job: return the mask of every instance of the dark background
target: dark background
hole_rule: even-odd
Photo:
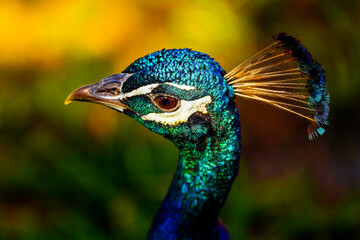
[[[330,124],[324,136],[312,141],[307,140],[306,120],[263,104],[240,99],[238,105],[242,121],[243,149],[240,172],[221,215],[231,230],[234,239],[320,239],[360,239],[360,110],[360,25],[360,2],[336,0],[318,1],[313,0],[237,1],[160,1],[30,0],[0,1],[0,239],[92,239],[96,240],[119,239],[144,239],[156,210],[164,196],[176,167],[178,152],[172,143],[154,134],[127,117],[102,106],[80,103],[64,106],[64,100],[71,91],[82,85],[96,82],[106,76],[119,72],[136,59],[156,50],[187,47],[210,54],[228,71],[272,42],[272,36],[280,32],[287,32],[299,38],[326,70],[331,101]]]

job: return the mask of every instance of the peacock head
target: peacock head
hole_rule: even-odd
[[[152,53],[137,60],[125,69],[122,73],[113,75],[103,79],[97,83],[79,88],[72,92],[67,99],[66,104],[75,101],[83,101],[101,104],[126,114],[133,118],[149,129],[170,139],[176,143],[195,142],[213,131],[214,124],[218,124],[220,116],[227,108],[234,95],[234,90],[223,77],[225,72],[216,61],[205,54],[187,49],[170,49]]]
[[[308,136],[312,139],[325,133],[324,125],[328,125],[329,105],[330,98],[326,86],[326,81],[324,69],[318,62],[314,61],[309,51],[294,37],[281,32],[276,38],[275,42],[242,63],[225,75],[225,72],[216,61],[205,54],[187,49],[178,49],[164,50],[152,53],[135,61],[121,73],[110,76],[95,84],[82,87],[71,93],[65,103],[73,101],[86,101],[101,104],[125,113],[153,131],[173,140],[175,144],[196,142],[213,130],[219,133],[223,129],[227,127],[226,113],[234,114],[236,110],[232,101],[235,95],[241,97],[260,101],[297,115],[309,121]]]

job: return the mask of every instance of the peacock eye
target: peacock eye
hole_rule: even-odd
[[[177,109],[179,107],[180,103],[179,99],[173,97],[167,96],[157,96],[153,101],[158,108],[163,111],[173,111]]]

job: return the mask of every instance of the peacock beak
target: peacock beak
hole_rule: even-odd
[[[121,74],[116,74],[109,77],[103,79],[97,83],[89,85],[86,85],[77,89],[70,93],[70,94],[65,101],[65,105],[66,105],[74,101],[81,101],[95,103],[107,106],[114,109],[122,112],[126,109],[130,109],[121,101],[123,98],[123,94],[121,90],[123,84],[132,74],[123,73]]]

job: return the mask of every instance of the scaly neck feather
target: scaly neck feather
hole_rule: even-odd
[[[226,229],[218,220],[218,214],[227,197],[234,179],[237,176],[241,145],[240,140],[240,125],[239,116],[236,108],[231,100],[227,111],[222,112],[220,116],[213,120],[213,131],[196,144],[190,143],[179,145],[180,155],[178,167],[166,197],[158,211],[148,235],[148,239],[229,239],[229,234]]]

